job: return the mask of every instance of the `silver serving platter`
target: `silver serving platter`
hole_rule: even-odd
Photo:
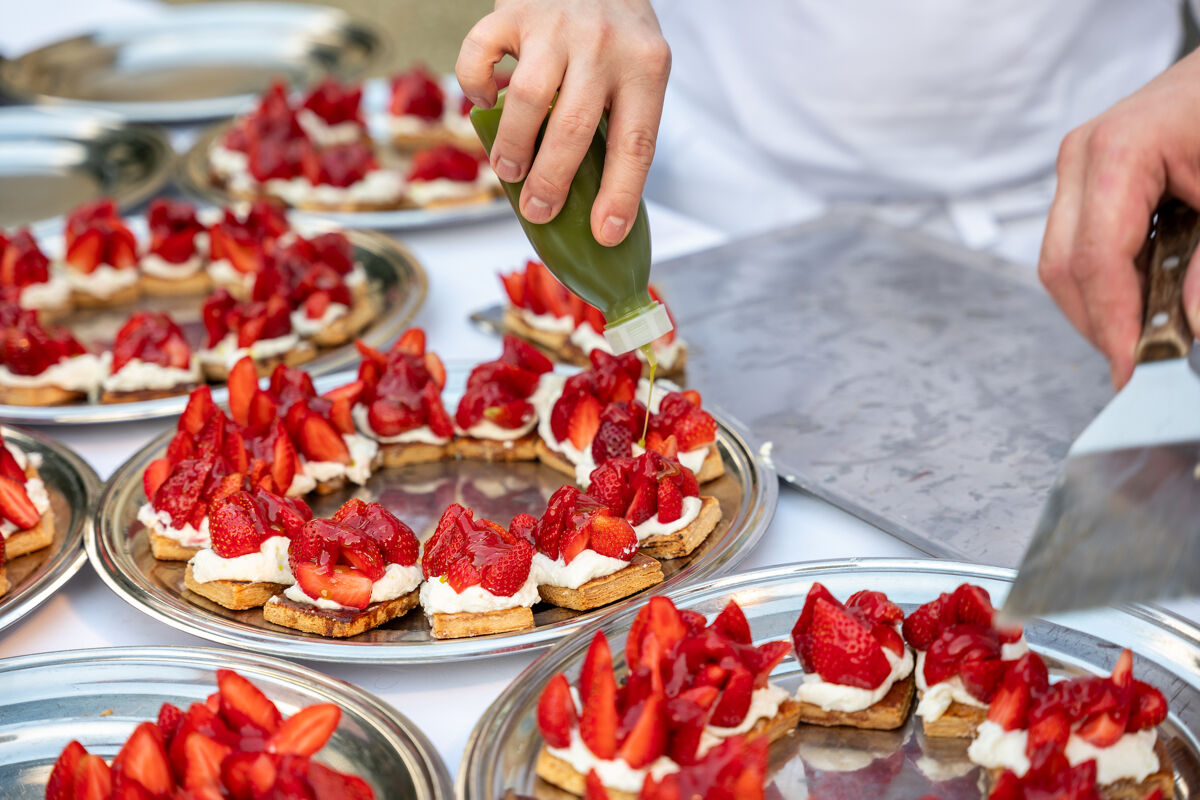
[[[333,768],[358,775],[371,785],[377,799],[450,800],[453,796],[447,770],[429,741],[412,722],[383,701],[353,686],[281,660],[211,648],[156,647],[81,650],[17,657],[0,661],[0,783],[8,800],[42,800],[49,772],[60,751],[72,739],[78,739],[89,751],[111,759],[139,722],[155,719],[162,702],[171,702],[184,708],[215,691],[217,668],[232,668],[257,684],[287,717],[303,706],[330,701],[343,709],[340,724],[329,743],[315,758]]]
[[[418,229],[495,219],[514,213],[505,196],[499,196],[489,202],[427,209],[402,209],[379,211],[345,212],[292,210],[289,215],[298,220],[328,220],[343,227],[394,230]],[[214,204],[228,204],[233,199],[224,189],[211,180],[207,156],[210,146],[225,133],[231,123],[219,123],[202,132],[190,149],[178,159],[175,170],[175,181],[185,193],[199,200]],[[364,82],[362,106],[367,125],[373,139],[380,144],[377,149],[382,163],[401,169],[407,168],[406,157],[390,147],[386,114],[390,90],[388,83],[380,78]],[[443,80],[448,97],[453,97],[458,90],[453,78]]]
[[[967,739],[926,739],[912,719],[898,732],[879,732],[803,725],[771,746],[769,776],[780,796],[789,800],[818,796],[910,800],[930,794],[946,800],[983,800],[979,769],[966,760]],[[1135,675],[1162,690],[1172,708],[1168,719],[1159,729],[1176,770],[1176,798],[1196,797],[1200,787],[1200,629],[1162,611],[1140,606],[1067,615],[1026,625],[1026,637],[1055,674],[1109,673],[1122,646],[1135,651]],[[864,587],[884,592],[907,611],[966,581],[985,587],[997,604],[1005,597],[1015,573],[1011,570],[949,561],[882,559],[859,559],[791,564],[718,579],[667,593],[679,605],[713,617],[734,597],[747,615],[756,642],[788,638],[812,583],[818,580],[841,599]],[[461,800],[498,800],[511,791],[522,796],[560,800],[571,797],[536,778],[533,768],[542,742],[536,725],[536,706],[541,690],[552,675],[563,671],[574,682],[595,629],[606,631],[619,674],[624,668],[624,639],[641,603],[628,606],[560,643],[529,666],[481,717],[468,742],[457,778],[456,793]],[[772,680],[794,691],[803,673],[791,655],[772,673]]]
[[[359,337],[375,347],[384,346],[397,338],[422,305],[427,291],[427,278],[421,265],[409,251],[393,239],[376,231],[344,231],[355,248],[355,260],[362,264],[378,293],[377,300],[382,310]],[[85,424],[153,419],[179,415],[185,407],[189,396],[185,393],[174,396],[124,403],[83,402],[58,406],[24,406],[0,404],[0,420],[28,424],[66,423]],[[199,294],[179,297],[143,297],[133,304],[107,309],[76,309],[64,323],[87,346],[109,347],[117,331],[133,310],[144,309],[169,312],[195,347],[203,343],[204,332],[200,311],[203,299]],[[312,375],[324,375],[357,364],[359,356],[352,341],[338,347],[325,350],[301,366]],[[141,240],[145,232],[145,220],[139,218],[130,221],[132,230]],[[225,386],[213,384],[213,397],[219,403],[227,398]],[[53,243],[46,248],[49,256],[62,248]],[[300,231],[314,230],[322,226],[300,224]]]
[[[161,129],[129,124],[112,115],[85,110],[60,108],[0,107],[0,229],[30,224],[40,233],[60,228],[65,215],[79,203],[110,195],[122,209],[132,208],[160,189],[170,176],[174,154]]]
[[[163,7],[146,20],[115,22],[85,35],[56,42],[0,64],[0,89],[27,102],[81,106],[109,111],[132,121],[183,122],[230,116],[248,108],[271,81],[279,76],[298,86],[309,85],[330,71],[349,78],[360,74],[383,57],[387,47],[378,33],[339,10],[321,6],[280,3],[213,3]]]
[[[42,460],[39,472],[49,495],[55,522],[55,536],[50,546],[10,561],[4,567],[10,590],[0,597],[0,632],[17,622],[44,602],[79,570],[86,560],[82,545],[85,528],[91,524],[91,505],[101,486],[101,482],[92,468],[65,446],[41,434],[7,426],[0,426],[0,430],[6,443],[11,443],[26,453],[40,453]]]
[[[417,663],[470,659],[545,647],[599,617],[637,602],[637,596],[588,612],[576,612],[541,604],[534,607],[535,626],[532,630],[462,639],[434,640],[419,609],[360,636],[342,640],[327,639],[264,622],[260,611],[231,612],[183,589],[184,562],[158,562],[152,557],[142,525],[136,521],[137,510],[145,501],[141,477],[146,464],[163,453],[174,429],[156,438],[113,473],[97,504],[96,524],[89,530],[86,544],[90,560],[106,584],[135,608],[169,625],[213,642],[292,658],[359,663]],[[448,504],[462,501],[480,516],[507,524],[518,512],[541,513],[549,496],[567,480],[563,474],[537,463],[505,464],[455,460],[377,472],[365,487],[355,487],[324,497],[309,496],[315,514],[331,514],[350,496],[383,502],[424,540]],[[705,543],[689,557],[662,562],[666,581],[650,591],[683,586],[727,572],[750,552],[773,518],[779,487],[772,465],[748,447],[744,434],[736,425],[718,416],[718,442],[728,475],[701,488],[721,501],[724,518]],[[449,363],[446,396],[448,409],[455,407],[471,365]],[[327,376],[329,387],[339,382],[336,376]],[[354,374],[346,373],[340,382],[351,380]]]

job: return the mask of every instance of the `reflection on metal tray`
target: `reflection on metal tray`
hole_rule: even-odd
[[[411,254],[394,240],[380,233],[365,231],[345,231],[355,250],[355,260],[363,265],[375,290],[373,295],[381,311],[358,336],[373,346],[382,347],[396,339],[422,305],[427,291],[427,281],[423,268]],[[63,321],[85,345],[94,350],[109,348],[116,333],[132,311],[142,309],[168,312],[184,331],[194,349],[204,344],[205,334],[201,313],[203,296],[189,295],[173,297],[143,297],[133,304],[105,309],[86,309],[73,311],[69,319]],[[187,392],[175,396],[124,403],[83,402],[59,406],[32,406],[0,405],[0,420],[29,424],[63,423],[80,424],[151,419],[177,415],[183,411],[188,399]],[[340,346],[321,350],[316,357],[301,366],[315,376],[345,369],[358,361],[359,355],[352,341]],[[144,238],[146,227],[143,218],[130,220],[132,230],[140,239]],[[216,402],[225,402],[225,389],[223,385],[213,391]],[[298,226],[301,232],[319,231],[323,226]],[[61,250],[61,240],[56,238],[54,246]],[[47,246],[48,255],[55,253],[54,247]]]
[[[965,758],[966,740],[925,738],[911,719],[900,731],[882,732],[800,725],[793,733],[771,745],[768,779],[785,799],[837,797],[906,800],[931,795],[948,800],[983,800],[979,770]],[[1200,678],[1194,656],[1200,646],[1200,630],[1162,612],[1135,608],[1063,616],[1054,622],[1037,620],[1025,627],[1030,646],[1044,656],[1053,674],[1110,673],[1121,646],[1135,651],[1135,675],[1163,691],[1172,709],[1166,722],[1158,729],[1176,770],[1176,797],[1195,797],[1200,788]],[[851,561],[801,563],[736,575],[669,593],[677,605],[714,617],[733,596],[744,610],[756,642],[788,638],[812,583],[818,580],[840,599],[864,588],[882,591],[907,611],[966,581],[983,586],[999,605],[1011,584],[1013,571],[945,561],[867,559]],[[500,800],[510,791],[528,797],[561,800],[563,793],[535,777],[534,766],[541,743],[535,713],[541,690],[555,673],[564,672],[574,682],[596,626],[608,636],[618,674],[624,670],[624,639],[639,608],[632,605],[560,643],[524,671],[484,713],[468,741],[457,779],[457,796],[463,800]],[[793,691],[802,677],[799,663],[790,655],[772,674],[772,680]]]
[[[248,108],[273,79],[285,78],[294,86],[309,85],[330,71],[347,78],[359,75],[384,55],[385,47],[379,35],[335,8],[283,3],[214,3],[162,7],[147,19],[113,23],[84,36],[58,41],[0,65],[0,89],[28,102],[79,105],[106,110],[134,121],[181,122],[232,115]]]
[[[123,210],[137,205],[163,186],[170,175],[173,153],[162,132],[156,128],[126,124],[117,117],[86,110],[12,107],[0,109],[0,229],[31,225],[40,232],[60,231],[66,213],[81,203],[104,196],[112,197]]]
[[[137,453],[112,475],[97,504],[96,523],[86,542],[90,559],[104,581],[122,598],[141,611],[165,623],[214,642],[277,655],[314,660],[368,663],[426,662],[469,659],[544,647],[594,619],[636,601],[636,596],[586,613],[540,604],[534,606],[534,629],[465,639],[434,640],[419,608],[365,634],[342,640],[327,639],[264,622],[260,609],[238,612],[227,610],[183,589],[184,562],[156,562],[136,514],[145,501],[141,475],[146,464],[163,453],[173,431],[167,431]],[[567,481],[563,474],[537,463],[492,463],[454,460],[378,471],[364,487],[353,487],[325,497],[311,497],[315,514],[330,514],[351,496],[382,502],[423,539],[430,535],[444,508],[454,501],[470,506],[478,516],[507,524],[518,512],[541,514],[550,495]],[[663,561],[665,582],[647,592],[685,585],[729,571],[748,554],[773,518],[779,482],[769,464],[748,447],[742,433],[718,415],[717,443],[725,462],[726,476],[702,486],[702,493],[719,498],[724,517],[702,545],[688,557]],[[445,401],[452,408],[463,390],[471,364],[448,362]],[[353,372],[317,380],[319,392],[353,379]]]
[[[65,446],[40,434],[0,425],[0,432],[5,442],[28,454],[40,454],[42,462],[38,472],[48,492],[54,517],[54,537],[50,546],[9,561],[4,567],[9,591],[0,597],[0,632],[12,625],[39,606],[72,577],[87,559],[82,548],[85,527],[90,525],[90,505],[100,489],[100,481],[92,468]]]
[[[26,656],[0,661],[0,783],[8,800],[41,800],[45,795],[45,781],[58,754],[71,739],[78,739],[89,751],[111,759],[140,722],[156,719],[161,704],[168,701],[184,709],[215,691],[217,668],[235,669],[264,691],[286,716],[314,703],[335,703],[343,710],[338,729],[315,759],[339,770],[360,776],[371,785],[377,798],[412,798],[416,800],[449,800],[453,797],[447,770],[429,741],[414,724],[383,701],[348,684],[324,676],[311,669],[260,656],[206,648],[160,647],[83,650]]]
[[[509,201],[502,195],[485,202],[430,208],[407,208],[367,211],[335,211],[293,210],[288,213],[295,220],[323,220],[348,228],[392,230],[408,230],[500,218],[513,213]],[[234,201],[232,195],[211,179],[208,154],[210,148],[230,127],[229,122],[212,126],[201,134],[193,146],[179,158],[176,168],[176,181],[183,192],[197,200],[218,205],[226,205]],[[383,167],[407,170],[407,157],[385,146],[377,149]],[[377,115],[367,114],[372,134],[377,140],[381,132]]]
[[[1072,328],[1035,281],[1034,271],[871,222],[825,220],[782,230],[658,264],[653,272],[689,345],[688,383],[745,423],[758,441],[773,442],[772,457],[782,478],[864,518],[930,554],[1015,566],[1069,444],[1111,397],[1106,364]]]

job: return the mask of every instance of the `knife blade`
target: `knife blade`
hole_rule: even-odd
[[[1200,377],[1188,361],[1194,339],[1181,304],[1184,275],[1200,234],[1197,212],[1170,197],[1160,204],[1138,262],[1145,275],[1143,326],[1135,356],[1136,366],[1131,380],[1075,441],[1048,499],[1000,615],[1010,622],[1065,611],[1176,597],[1200,592]]]

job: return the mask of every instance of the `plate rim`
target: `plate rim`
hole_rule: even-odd
[[[677,603],[694,596],[742,591],[789,576],[804,579],[834,572],[845,573],[862,570],[913,573],[920,575],[941,574],[970,578],[980,578],[1011,583],[1016,577],[1017,569],[941,558],[851,557],[847,558],[790,562],[739,573],[728,574],[661,593]],[[615,618],[633,616],[633,608],[625,606],[588,624],[544,650],[504,688],[484,711],[469,735],[455,777],[455,796],[461,800],[478,800],[487,794],[471,791],[481,779],[480,766],[474,763],[481,758],[482,741],[493,721],[502,717],[506,704],[522,683],[535,676],[562,651],[572,651],[583,646],[597,631],[623,621]],[[1195,649],[1200,649],[1200,625],[1194,624],[1171,611],[1152,605],[1130,605],[1126,604],[1110,610],[1129,614],[1164,630]],[[1193,665],[1193,685],[1200,688],[1200,666]],[[1172,662],[1177,668],[1184,665]]]
[[[238,7],[290,9],[295,12],[317,17],[317,11],[324,11],[327,17],[338,17],[339,29],[372,43],[370,54],[361,67],[345,71],[320,68],[322,74],[334,74],[343,79],[360,77],[385,60],[396,48],[383,31],[360,17],[339,8],[291,2],[275,3],[247,2],[219,3],[210,1],[178,7],[167,5],[159,9],[157,18],[94,26],[81,34],[53,40],[10,59],[0,59],[0,90],[22,103],[36,107],[87,110],[109,114],[131,124],[187,124],[233,116],[249,107],[260,92],[187,100],[139,101],[107,101],[79,99],[29,90],[10,80],[10,74],[26,59],[52,49],[88,42],[100,34],[118,29],[125,24],[167,23],[171,16],[183,14],[200,6],[225,9]],[[284,26],[280,28],[307,30],[305,25]]]
[[[109,423],[160,420],[178,416],[186,406],[188,394],[180,394],[161,398],[124,403],[92,403],[56,406],[24,406],[0,404],[0,423],[32,425],[65,424],[76,426]],[[413,285],[402,302],[387,308],[387,313],[377,325],[358,337],[375,346],[385,346],[393,341],[423,308],[429,292],[428,274],[422,264],[406,245],[379,231],[360,229],[342,231],[351,241],[391,264],[398,271],[396,263],[406,264],[413,276]],[[342,373],[359,358],[351,342],[332,349],[299,367],[315,378]],[[223,404],[227,398],[226,384],[209,384],[212,388],[214,400]],[[314,363],[325,358],[331,359],[326,363],[313,368]]]
[[[82,484],[85,506],[79,515],[75,515],[63,543],[62,553],[54,555],[54,562],[44,574],[30,585],[0,598],[0,633],[17,624],[48,600],[81,569],[87,558],[83,544],[94,522],[95,516],[93,512],[102,484],[95,470],[80,456],[64,444],[40,432],[0,423],[0,429],[6,441],[20,442],[25,439],[35,442],[62,461]]]
[[[441,640],[419,644],[353,642],[334,639],[301,638],[288,634],[267,631],[250,637],[213,618],[194,614],[184,617],[157,597],[146,595],[120,570],[111,556],[102,529],[107,527],[109,507],[126,482],[141,478],[137,467],[153,453],[165,447],[175,430],[168,428],[133,454],[111,474],[96,499],[85,539],[86,556],[104,583],[122,600],[152,618],[197,637],[229,647],[316,661],[367,664],[411,664],[474,660],[519,652],[542,650],[637,602],[641,594],[616,601],[590,617],[578,616],[552,627],[496,636]],[[660,585],[678,589],[728,573],[749,556],[773,520],[778,501],[779,483],[773,464],[752,446],[741,423],[715,409],[719,435],[744,459],[747,474],[737,476],[746,487],[748,515],[735,541],[719,554],[723,558],[706,561],[684,575],[676,574]],[[470,362],[451,360],[447,362],[448,373]],[[343,373],[323,377],[332,381]]]
[[[280,658],[241,650],[235,651],[205,646],[158,645],[91,648],[34,653],[0,659],[0,676],[28,669],[74,664],[85,667],[108,662],[136,661],[149,664],[161,663],[208,667],[213,670],[245,666],[287,677],[297,686],[317,686],[325,695],[350,699],[361,709],[378,715],[378,720],[395,728],[407,742],[425,770],[425,783],[419,796],[433,800],[450,800],[454,797],[452,782],[444,761],[426,734],[410,719],[389,702],[360,687],[307,666]]]
[[[383,211],[341,212],[288,208],[288,215],[296,220],[332,222],[350,229],[408,230],[429,229],[463,223],[498,219],[513,210],[505,195],[497,195],[491,202],[433,209],[395,209]],[[239,201],[223,189],[207,181],[201,183],[195,175],[204,172],[207,148],[233,124],[231,119],[214,124],[200,131],[192,145],[175,159],[172,171],[173,181],[183,194],[194,200],[215,205],[226,205]]]

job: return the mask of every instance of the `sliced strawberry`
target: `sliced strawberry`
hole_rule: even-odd
[[[1141,681],[1135,680],[1133,686],[1133,700],[1128,721],[1126,727],[1129,732],[1136,732],[1143,729],[1152,728],[1162,723],[1167,717],[1168,709],[1167,702],[1161,691]]]
[[[580,721],[580,735],[590,751],[600,759],[611,759],[616,755],[618,717],[616,703],[616,683],[612,665],[612,659],[607,640],[602,632],[597,631],[587,653],[581,672],[579,688],[583,706]]]
[[[166,479],[171,470],[171,465],[167,458],[158,458],[148,464],[143,474],[143,488],[147,498],[153,498],[158,489]]]
[[[730,673],[711,717],[711,724],[721,727],[735,727],[741,724],[750,708],[752,696],[755,686],[754,674],[740,665],[735,665]]]
[[[101,231],[93,228],[84,231],[68,246],[65,260],[74,270],[86,274],[94,272],[102,262],[103,253],[105,244],[105,237]]]
[[[435,353],[429,352],[424,355],[424,363],[429,373],[431,378],[439,390],[443,389],[446,383],[446,370],[442,361]]]
[[[599,401],[590,396],[584,396],[575,406],[568,421],[567,436],[571,443],[579,450],[583,450],[590,446],[599,428],[601,407]]]
[[[238,361],[230,371],[227,384],[228,388],[230,413],[232,419],[239,424],[244,425],[248,424],[251,403],[258,389],[258,372],[253,359],[249,356],[245,356]]]
[[[278,775],[274,760],[270,755],[260,752],[233,752],[221,763],[221,782],[234,798],[248,798],[269,797]]]
[[[658,484],[657,507],[658,520],[663,523],[669,523],[678,520],[682,517],[682,504],[683,498],[678,485],[670,481],[664,480]]]
[[[711,628],[735,642],[748,645],[752,643],[752,637],[749,624],[742,610],[735,600],[731,599],[713,622]]]
[[[451,419],[446,411],[435,383],[431,382],[426,384],[422,392],[429,427],[434,434],[441,437],[450,437],[454,435],[454,427]]]
[[[499,596],[510,597],[520,589],[528,579],[533,555],[533,548],[525,541],[518,541],[511,547],[492,558],[490,562],[483,567],[480,584],[483,589]]]
[[[1022,728],[1026,717],[1030,700],[1030,694],[1029,687],[1022,683],[1014,683],[1006,680],[997,691],[989,706],[987,719],[999,725],[1006,731]]]
[[[594,514],[585,526],[588,541],[591,549],[601,555],[626,561],[630,560],[638,549],[637,536],[628,522],[622,518],[607,512]]]
[[[217,671],[217,679],[220,695],[220,714],[235,730],[248,725],[265,734],[273,734],[280,726],[281,716],[275,705],[262,692],[243,676],[231,670],[222,669]]]
[[[548,746],[564,748],[570,745],[570,731],[577,723],[577,714],[568,681],[564,675],[559,672],[548,682],[539,699],[537,714],[538,727]]]
[[[865,621],[877,623],[894,623],[903,621],[904,615],[900,608],[890,601],[884,593],[876,591],[862,590],[850,596],[845,603],[846,608]]]
[[[221,798],[221,763],[230,752],[231,748],[197,732],[187,734],[184,744],[186,765],[182,787],[193,793],[208,792],[204,797]]]
[[[91,754],[84,754],[80,759],[76,769],[73,786],[74,800],[109,800],[113,782],[111,769],[101,757]]]
[[[299,448],[308,460],[313,461],[351,464],[350,453],[344,439],[328,420],[315,413],[311,413],[305,417],[301,426],[299,437]]]
[[[238,490],[227,496],[218,498],[209,504],[208,511],[212,550],[222,558],[232,558],[257,552],[269,534],[260,512],[251,495],[243,490]]]
[[[626,519],[634,526],[640,525],[655,516],[657,512],[657,502],[658,494],[657,487],[652,483],[641,483],[636,488],[625,515]]]
[[[501,273],[500,277],[506,292],[512,305],[519,308],[525,307],[526,282],[524,273],[520,272],[515,272],[511,273]]]
[[[211,394],[211,388],[207,386],[201,386],[191,392],[186,408],[180,418],[178,425],[179,430],[186,431],[194,436],[198,434],[210,417],[216,413],[217,409]]]
[[[296,452],[291,440],[283,429],[282,425],[277,418],[274,425],[274,441],[272,447],[273,459],[271,465],[271,476],[280,493],[286,493],[291,484],[297,470],[298,461]]]
[[[958,673],[967,691],[975,698],[986,703],[990,703],[1001,683],[1006,667],[1005,662],[998,659],[988,659],[990,660],[970,661],[962,664],[959,668]]]
[[[969,584],[962,584],[953,593],[953,601],[958,622],[962,624],[972,624],[990,628],[992,624],[994,613],[988,592],[981,587]]]
[[[588,773],[585,780],[585,791],[584,800],[610,800],[609,796],[601,779],[595,769],[591,769]]]
[[[268,743],[268,750],[275,753],[302,756],[312,756],[323,747],[337,728],[341,715],[341,708],[332,704],[316,704],[301,709],[283,722]]]
[[[183,713],[177,706],[165,701],[160,708],[156,723],[163,737],[164,746],[169,747],[184,717]]]
[[[4,476],[0,476],[0,516],[7,519],[17,526],[17,530],[25,530],[35,527],[41,519],[41,515],[27,493],[23,484]]]
[[[946,605],[952,605],[950,594],[944,593],[937,599],[921,606],[908,615],[903,622],[902,631],[907,642],[915,649],[921,651],[927,650],[940,633],[942,626],[941,618]]]
[[[119,783],[125,779],[133,779],[152,795],[159,797],[167,795],[174,787],[161,734],[157,725],[152,722],[142,722],[135,730],[119,751],[112,764],[112,770],[115,781]]]
[[[392,352],[404,352],[419,357],[423,357],[426,351],[426,335],[423,329],[415,327],[406,330],[392,347]]]
[[[714,418],[706,412],[700,409],[692,409],[675,425],[674,433],[678,441],[678,445],[681,450],[688,451],[705,446],[714,442],[717,428]]]
[[[308,782],[313,792],[313,800],[374,800],[374,793],[368,784],[360,777],[339,773],[315,761],[309,764]]]
[[[1055,749],[1064,749],[1071,734],[1071,722],[1066,713],[1059,711],[1047,715],[1036,721],[1032,721],[1029,727],[1026,751],[1030,756],[1043,747],[1048,745]]]
[[[634,769],[646,767],[665,753],[667,736],[667,721],[665,713],[665,698],[657,691],[647,697],[642,705],[641,712],[621,744],[618,756]]]
[[[809,642],[806,648],[797,648],[800,653],[807,653],[806,669],[817,673],[826,681],[870,690],[880,685],[887,677],[891,670],[880,643],[863,624],[838,605],[818,597],[813,607],[811,628],[808,634]]]
[[[326,568],[310,563],[297,563],[293,568],[297,582],[306,595],[314,599],[326,599],[350,608],[363,609],[370,605],[373,581],[363,573],[343,565]]]
[[[1126,731],[1125,722],[1110,711],[1091,715],[1081,724],[1075,732],[1080,738],[1099,748],[1107,747],[1116,743]]]
[[[668,651],[687,635],[688,629],[683,616],[670,599],[660,596],[653,596],[638,614],[633,623],[627,637],[626,652],[626,661],[632,671],[643,663],[643,642],[649,632],[653,634],[664,651]]]
[[[352,402],[344,397],[333,401],[330,408],[329,415],[330,420],[339,433],[346,435],[350,435],[355,433],[356,429],[352,414]]]
[[[75,779],[81,761],[88,753],[79,742],[72,740],[61,752],[52,769],[47,782],[45,796],[46,800],[71,800],[75,795],[74,791]]]

